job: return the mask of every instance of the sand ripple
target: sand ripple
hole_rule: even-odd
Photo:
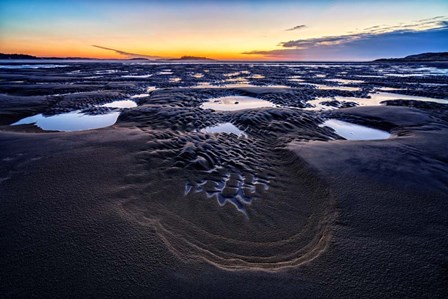
[[[148,136],[146,147],[134,155],[139,167],[127,177],[128,187],[123,193],[127,200],[123,207],[131,217],[156,231],[170,251],[185,262],[206,262],[227,270],[252,270],[277,271],[298,266],[314,259],[326,248],[331,237],[331,224],[334,217],[333,198],[326,184],[313,169],[285,147],[290,140],[327,140],[332,133],[328,129],[318,127],[321,119],[306,112],[280,108],[235,112],[224,114],[201,111],[194,107],[167,107],[161,108],[147,107],[129,111],[123,120],[139,123]],[[221,121],[230,121],[248,133],[248,138],[239,138],[235,135],[206,133],[190,128],[188,124],[196,122],[204,125]]]

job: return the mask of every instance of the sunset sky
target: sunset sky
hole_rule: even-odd
[[[132,54],[169,58],[184,56],[204,56],[216,59],[239,60],[367,60],[382,57],[397,57],[424,52],[448,51],[448,1],[399,1],[323,1],[176,1],[172,0],[156,1],[86,1],[46,0],[40,1],[0,0],[0,53],[20,53],[40,56],[114,58],[136,57]]]

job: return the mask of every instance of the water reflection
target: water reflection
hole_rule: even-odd
[[[347,122],[334,119],[329,119],[319,126],[326,126],[331,128],[340,136],[348,140],[380,140],[390,138],[391,134],[385,131],[380,130],[359,125]]]
[[[245,96],[225,96],[227,97],[214,98],[209,100],[201,105],[201,108],[206,109],[212,109],[218,111],[235,111],[239,110],[259,108],[268,107],[275,107],[275,105],[268,101],[251,97]]]

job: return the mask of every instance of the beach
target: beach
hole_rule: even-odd
[[[64,63],[52,68],[28,67],[0,69],[0,214],[1,266],[0,291],[5,297],[158,297],[359,298],[397,297],[416,298],[443,298],[447,296],[448,190],[448,101],[446,64],[430,64],[423,72],[420,65],[368,64],[176,64]],[[347,123],[377,130],[375,137],[363,134],[343,137],[337,130],[323,124],[329,120],[338,120],[342,130]],[[380,68],[408,77],[378,75]]]

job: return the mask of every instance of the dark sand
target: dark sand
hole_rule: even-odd
[[[0,294],[4,297],[158,297],[357,298],[405,297],[410,298],[444,298],[448,296],[448,164],[448,111],[444,105],[428,104],[422,106],[402,101],[390,102],[390,106],[346,108],[319,113],[300,109],[318,93],[330,91],[260,87],[197,89],[190,88],[158,90],[138,99],[139,107],[123,111],[117,123],[113,127],[81,132],[44,132],[31,125],[12,127],[7,125],[22,117],[45,112],[69,111],[107,102],[127,93],[137,93],[140,83],[122,82],[118,80],[105,86],[101,82],[96,93],[88,89],[89,97],[76,95],[39,98],[40,88],[13,88],[3,82],[7,96],[1,97],[0,163]],[[371,141],[345,141],[330,129],[318,127],[324,118],[336,118],[387,130],[394,134],[390,139]],[[225,112],[214,112],[198,108],[206,99],[228,95],[256,96],[287,107]],[[198,132],[202,127],[230,121],[249,135],[248,139],[226,134],[209,134]]]

